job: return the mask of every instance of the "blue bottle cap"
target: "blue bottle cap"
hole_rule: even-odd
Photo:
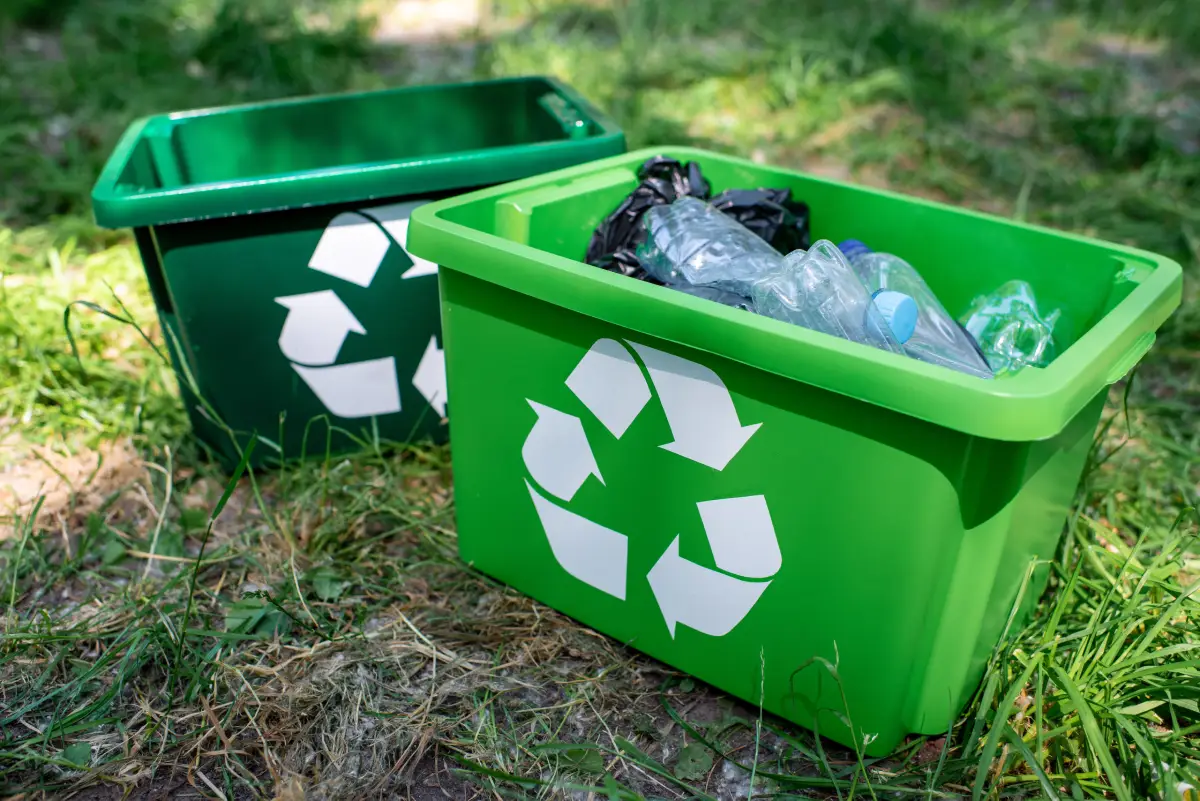
[[[848,261],[852,261],[856,257],[874,252],[874,251],[859,240],[851,239],[844,241],[838,245],[838,249],[841,251]]]
[[[874,304],[897,339],[902,344],[908,341],[914,333],[919,313],[918,306],[913,298],[905,294],[892,290],[882,289],[875,292],[872,297]]]

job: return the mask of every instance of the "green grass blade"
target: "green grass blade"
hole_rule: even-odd
[[[193,607],[197,577],[203,560],[205,548],[211,535],[213,525],[224,509],[242,476],[246,472],[258,438],[252,436],[235,469],[227,482],[223,492],[209,519],[196,560],[191,573],[187,598],[183,620],[177,635],[177,644],[171,671],[175,675],[182,660],[184,645]]]
[[[1034,654],[1017,680],[1012,684],[995,712],[991,729],[986,744],[982,750],[977,764],[975,781],[972,794],[973,801],[978,801],[983,795],[983,790],[1001,739],[1005,732],[1010,711],[1019,695],[1028,683],[1031,676],[1041,662],[1041,654]]]
[[[1048,801],[1060,801],[1060,797],[1049,778],[1035,756],[1014,729],[1006,721],[1003,725],[1005,738],[1017,751],[1024,760],[1038,780]]]
[[[977,747],[986,723],[987,714],[991,707],[992,701],[997,691],[1000,679],[1000,673],[992,669],[988,674],[979,702],[972,730],[965,743],[966,748],[973,750]]]
[[[1108,742],[1103,735],[1090,707],[1069,675],[1058,666],[1051,666],[1056,682],[1068,694],[1078,714],[1085,733],[1087,742],[1095,758],[1099,760],[1108,779],[1111,788],[1119,801],[1134,801],[1115,763]]]

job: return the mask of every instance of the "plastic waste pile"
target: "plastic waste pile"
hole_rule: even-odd
[[[669,205],[649,209],[644,222],[649,236],[636,252],[641,264],[650,275],[667,286],[687,285],[713,288],[739,298],[749,298],[750,309],[763,315],[902,354],[902,348],[880,314],[872,313],[872,300],[843,256],[831,242],[821,240],[807,250],[797,249],[785,256],[737,222],[694,197],[684,197]]]
[[[896,255],[876,252],[857,239],[836,244],[824,239],[810,244],[808,205],[792,199],[790,189],[733,189],[714,196],[698,165],[657,157],[641,165],[638,187],[599,225],[588,246],[587,263],[703,298],[983,378],[1012,374],[1027,366],[1046,366],[1055,356],[1053,333],[1060,311],[1041,316],[1031,286],[1021,281],[1009,281],[990,294],[977,297],[958,321],[950,315],[914,267]]]

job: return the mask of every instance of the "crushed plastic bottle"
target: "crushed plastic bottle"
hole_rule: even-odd
[[[794,251],[784,258],[783,269],[762,278],[753,285],[751,293],[755,311],[764,315],[900,354],[904,353],[903,347],[872,302],[871,295],[837,248],[827,240],[819,240],[807,251]]]
[[[993,378],[993,372],[979,347],[948,313],[915,268],[899,257],[891,254],[875,252],[858,240],[847,240],[838,246],[868,289],[881,311],[896,330],[896,301],[887,293],[901,293],[914,301],[913,327],[909,328],[907,314],[900,320],[905,327],[896,333],[908,355],[921,361],[950,368],[982,378]]]
[[[1054,329],[1061,321],[1062,313],[1059,308],[1044,316],[1039,312],[1036,297],[1031,286],[1026,281],[1014,280],[1005,283],[992,293],[977,297],[961,317],[965,329],[977,340],[991,367],[997,375],[1014,373],[1027,366],[1045,367],[1056,357],[1057,349],[1054,339]]]
[[[637,252],[640,263],[651,276],[665,284],[684,284],[715,287],[747,297],[755,281],[780,269],[783,258],[773,247],[736,221],[721,213],[705,202],[691,197],[682,197],[669,205],[652,207],[644,216],[648,236]]]
[[[833,243],[822,240],[807,251],[797,250],[784,257],[743,226],[697,198],[683,197],[669,205],[652,207],[644,214],[648,235],[637,251],[640,262],[648,274],[665,284],[713,288],[751,299],[755,313],[901,354],[902,348],[872,303],[870,294]]]

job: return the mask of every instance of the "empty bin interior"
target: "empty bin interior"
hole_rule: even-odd
[[[451,154],[580,138],[595,133],[595,124],[569,106],[552,84],[539,78],[516,81],[434,87],[303,100],[174,117],[155,145],[156,186],[173,186],[249,179],[358,165],[425,160]]]
[[[959,317],[976,296],[994,291],[1007,280],[1021,279],[1033,286],[1043,315],[1060,308],[1063,315],[1054,332],[1060,353],[1084,335],[1135,288],[1142,273],[1155,269],[1153,264],[1093,243],[1025,227],[955,209],[804,176],[718,160],[700,164],[715,194],[729,188],[790,187],[794,197],[810,204],[812,241],[858,239],[877,251],[895,253],[915,266],[952,316]],[[582,262],[593,230],[637,184],[636,164],[527,191],[498,201],[494,197],[446,210],[448,220]]]

